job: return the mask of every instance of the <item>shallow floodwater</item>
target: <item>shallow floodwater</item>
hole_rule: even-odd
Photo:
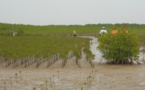
[[[103,60],[101,52],[97,49],[98,44],[99,46],[98,39],[94,37],[89,37],[92,38],[92,41],[90,41],[91,45],[90,43],[90,49],[95,56],[93,61],[99,63],[101,62],[99,61],[103,61]]]

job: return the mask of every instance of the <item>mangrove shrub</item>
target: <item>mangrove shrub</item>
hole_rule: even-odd
[[[122,64],[133,63],[134,60],[138,60],[139,58],[138,54],[139,55],[140,42],[138,36],[134,33],[124,33],[119,32],[115,35],[111,34],[106,34],[100,37],[99,38],[99,44],[97,48],[99,49],[102,54],[102,57],[106,59],[108,61],[106,62],[117,64]]]

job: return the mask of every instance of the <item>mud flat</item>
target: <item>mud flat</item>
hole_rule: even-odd
[[[46,69],[42,68],[29,69],[25,68],[17,68],[13,69],[9,68],[5,68],[1,67],[0,70],[0,90],[5,90],[5,86],[6,88],[6,90],[33,90],[33,88],[36,88],[36,90],[47,90],[46,88],[47,86],[48,90],[81,90],[81,88],[84,88],[84,90],[145,90],[145,65],[109,65],[101,64],[103,65],[98,64],[94,66],[96,67],[94,68],[89,67],[85,68],[86,67],[81,68],[74,66],[67,66],[67,68],[53,68],[55,69],[49,68]],[[17,72],[17,77],[16,75]],[[20,73],[21,71],[21,75]],[[6,85],[5,83],[6,81]]]

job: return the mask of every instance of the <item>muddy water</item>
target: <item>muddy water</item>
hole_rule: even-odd
[[[99,46],[98,39],[94,37],[88,37],[92,39],[92,41],[90,41],[90,49],[95,56],[93,61],[99,63],[102,61],[104,61],[102,57],[102,55],[100,51],[98,50],[97,49],[98,44]]]
[[[46,68],[30,69],[19,68],[15,69],[4,68],[0,68],[0,90],[5,90],[4,88],[5,88],[4,82],[6,82],[6,90],[31,90],[35,90],[32,88],[36,88],[36,90],[46,90],[47,87],[48,89],[49,90],[82,90],[81,87],[84,90],[145,90],[145,66],[143,65],[104,65],[106,64],[98,65],[100,64],[96,65],[94,69],[92,68],[83,68],[73,67],[72,69],[72,66],[67,68],[63,68],[47,69]],[[21,75],[19,73],[20,69],[22,71]],[[16,78],[15,73],[19,74],[18,75]],[[10,77],[12,77],[11,81],[10,78]],[[12,84],[11,86],[11,82],[12,80]],[[47,80],[47,85],[46,83]],[[58,72],[59,70],[59,74]]]
[[[98,44],[99,46],[98,39],[92,36],[82,36],[82,38],[91,38],[92,40],[90,42],[90,49],[91,51],[95,56],[93,60],[95,63],[100,63],[100,61],[104,61],[103,57],[102,59],[102,54],[101,53],[97,48]]]

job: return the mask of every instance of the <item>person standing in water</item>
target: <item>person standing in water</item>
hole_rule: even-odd
[[[76,35],[76,31],[74,29],[73,33],[73,37],[74,37],[78,36]]]
[[[116,28],[115,26],[112,32],[113,35],[115,35],[119,32],[118,31]]]
[[[128,33],[128,32],[126,28],[126,26],[122,26],[122,29],[124,33]]]
[[[101,36],[105,33],[107,33],[107,29],[106,31],[105,27],[101,27],[103,28],[100,30],[100,36]]]

